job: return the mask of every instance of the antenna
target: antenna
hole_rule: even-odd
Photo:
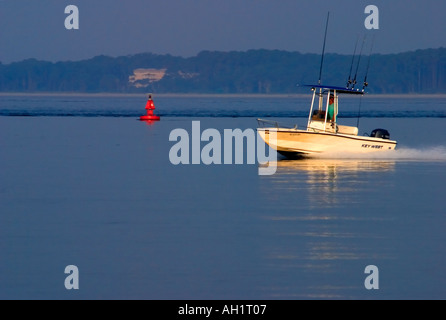
[[[355,74],[353,81],[352,90],[357,82],[356,81],[356,80],[359,66],[360,62],[363,49],[366,37],[367,36],[364,36],[360,51],[357,64]]]
[[[349,76],[347,83],[347,89],[349,88],[352,83],[351,74],[352,76],[352,71],[354,60],[356,53],[357,45],[359,40],[359,36],[358,34],[355,46],[354,51],[352,58],[351,65],[350,69]]]
[[[318,83],[320,86],[321,82],[322,70],[324,57],[325,49],[326,40],[328,25],[329,19],[329,15],[330,13],[328,11],[327,17],[325,29],[325,33],[324,37],[323,48],[321,58],[320,70]]]
[[[364,92],[366,86],[367,87],[368,85],[367,78],[370,64],[371,56],[374,43],[374,37],[373,37],[371,46],[368,61],[365,76],[364,80],[363,85],[362,91]]]

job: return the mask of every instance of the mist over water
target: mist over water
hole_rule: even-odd
[[[368,160],[396,160],[407,161],[411,160],[416,161],[446,161],[446,146],[437,146],[435,147],[425,147],[415,148],[405,147],[399,148],[398,146],[395,150],[365,153],[328,152],[324,154],[311,156],[312,158],[321,159],[345,159]]]
[[[416,149],[414,148],[406,148],[396,149],[394,154],[392,159],[398,160],[410,160],[433,161],[446,161],[446,146],[438,146],[436,147],[429,147]],[[391,159],[392,157],[388,157]],[[391,156],[393,155],[388,155]]]

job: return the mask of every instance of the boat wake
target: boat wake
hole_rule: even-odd
[[[446,162],[446,146],[431,146],[433,147],[417,148],[412,148],[404,147],[394,150],[372,153],[360,153],[331,152],[313,156],[313,158],[324,159],[347,159],[370,160],[391,160],[414,161],[435,161]]]

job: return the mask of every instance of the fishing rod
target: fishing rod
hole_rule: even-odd
[[[356,54],[357,46],[359,40],[359,36],[358,34],[355,46],[354,51],[352,58],[350,70],[348,79],[347,84],[347,89],[349,88],[352,83],[352,78],[351,80],[353,66],[354,60]]]
[[[325,32],[324,38],[323,47],[321,58],[320,70],[318,83],[320,86],[321,82],[322,70],[324,57],[326,41],[328,26],[329,19],[329,15],[330,13],[328,12],[326,21]]]
[[[367,78],[370,64],[371,56],[374,43],[374,38],[373,36],[372,41],[369,56],[367,65],[366,70],[365,77],[364,79],[362,91],[364,92],[366,86],[367,87],[368,85]]]
[[[356,83],[357,75],[361,58],[364,45],[366,37],[367,36],[364,36],[360,51],[356,68],[355,75],[353,81],[352,89],[354,88],[357,82]]]
[[[364,92],[366,86],[367,87],[368,85],[367,78],[370,64],[371,56],[374,43],[374,38],[373,36],[372,41],[370,51],[367,64],[366,71],[363,84],[362,92]],[[360,100],[359,106],[358,108],[357,127],[359,127],[360,113],[361,111],[362,97],[361,95]]]

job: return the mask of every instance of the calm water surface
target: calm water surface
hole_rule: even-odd
[[[443,270],[446,263],[446,212],[444,204],[444,182],[446,178],[446,107],[444,98],[370,98],[361,105],[360,133],[382,127],[389,129],[392,139],[399,140],[398,149],[393,156],[330,159],[278,160],[276,174],[260,177],[257,164],[229,165],[173,165],[169,160],[169,152],[174,143],[168,140],[172,129],[182,128],[190,132],[192,120],[199,120],[202,129],[213,128],[218,130],[256,128],[256,117],[265,117],[283,122],[305,123],[308,98],[208,98],[155,97],[156,113],[162,116],[161,121],[150,125],[136,120],[144,111],[145,97],[1,96],[0,102],[0,299],[446,299],[446,283]],[[76,265],[79,270],[79,290],[67,290],[64,285],[67,265]],[[368,264],[379,268],[379,290],[367,290],[364,285]],[[357,104],[348,100],[343,123],[356,124]]]

